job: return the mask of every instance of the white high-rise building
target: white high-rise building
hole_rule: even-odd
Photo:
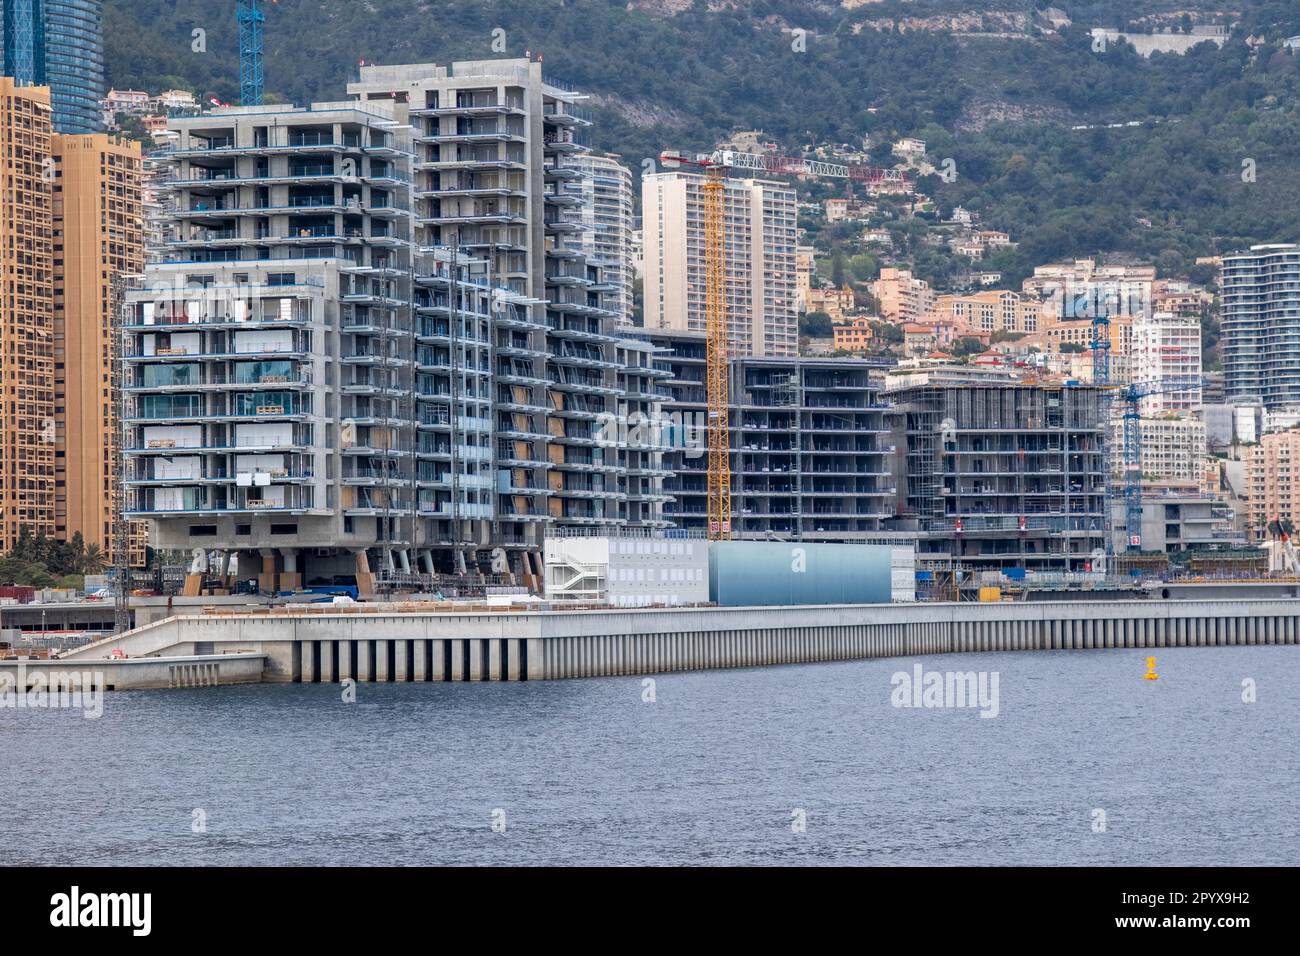
[[[1202,404],[1201,376],[1202,372],[1201,331],[1198,320],[1180,317],[1168,312],[1157,312],[1149,318],[1141,317],[1134,319],[1130,352],[1132,381],[1139,384],[1175,380],[1195,381],[1195,387],[1187,390],[1160,392],[1141,398],[1141,414],[1145,417],[1167,412],[1190,412],[1198,410]]]
[[[1229,400],[1256,399],[1272,410],[1300,404],[1300,244],[1270,244],[1253,246],[1249,250],[1222,257],[1222,351],[1226,393]]]
[[[615,287],[606,300],[608,307],[618,315],[621,322],[630,322],[632,317],[634,269],[633,256],[633,199],[631,171],[612,157],[579,154],[572,157],[568,163],[581,174],[572,184],[575,194],[581,197],[583,205],[569,209],[567,216],[584,227],[576,244],[590,261],[601,266],[604,283]]]
[[[781,183],[755,179],[726,180],[725,207],[726,257],[726,300],[730,348],[735,355],[783,357],[798,355],[798,287],[796,263],[797,201],[795,190]],[[672,172],[647,175],[643,181],[643,205],[645,326],[649,329],[681,331],[706,331],[703,187],[707,178],[695,173]]]

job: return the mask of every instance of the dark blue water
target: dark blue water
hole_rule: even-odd
[[[1159,681],[1142,681],[1147,651],[986,654],[919,658],[925,669],[998,671],[1001,715],[983,720],[976,710],[895,709],[889,679],[918,658],[660,676],[654,704],[643,702],[641,678],[514,684],[360,685],[357,704],[343,704],[338,686],[269,686],[109,695],[99,721],[75,713],[0,710],[0,864],[1013,864],[1300,864],[1300,647],[1157,650]],[[1242,703],[1242,678],[1258,682],[1258,702]],[[207,814],[207,833],[191,831],[196,808]],[[806,814],[806,832],[790,828],[796,807]],[[1094,832],[1094,808],[1106,811],[1106,832]],[[493,810],[505,811],[505,833],[493,832]]]

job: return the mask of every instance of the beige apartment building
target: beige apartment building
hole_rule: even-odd
[[[797,204],[795,191],[782,183],[755,179],[732,179],[725,182],[726,281],[725,285],[729,346],[733,354],[761,357],[788,357],[798,355],[798,319],[799,285],[796,261]],[[655,330],[706,331],[703,185],[707,178],[695,173],[671,172],[647,175],[643,180],[643,229],[645,252],[644,300],[646,328]]]
[[[111,403],[112,337],[117,327],[113,311],[115,277],[142,272],[144,261],[141,185],[142,159],[140,145],[103,134],[54,136],[53,155],[56,172],[52,198],[55,274],[54,303],[56,453],[55,458],[55,537],[67,541],[77,532],[109,556],[113,550],[112,487],[120,441],[119,430],[114,428]],[[131,530],[130,559],[134,566],[144,565],[147,526],[137,521]]]
[[[1138,419],[1136,424],[1141,436],[1141,461],[1143,481],[1204,482],[1207,447],[1206,427],[1203,421],[1189,415],[1171,415]],[[1117,416],[1112,422],[1115,449],[1123,449],[1123,421]],[[1116,477],[1123,474],[1123,456],[1115,453],[1112,457],[1112,470]]]
[[[1300,527],[1300,475],[1296,472],[1300,464],[1300,431],[1290,430],[1265,434],[1257,445],[1250,447],[1246,463],[1246,484],[1249,513],[1249,533],[1252,540],[1258,541],[1267,536],[1267,522],[1278,519],[1287,520]]]
[[[1090,319],[1062,319],[1050,312],[1045,312],[1040,319],[1039,331],[1052,351],[1060,352],[1063,345],[1077,346],[1089,352],[1093,334],[1093,325]],[[1130,381],[1130,361],[1133,339],[1133,317],[1128,315],[1118,315],[1109,318],[1110,347],[1110,379],[1112,384],[1122,384]]]
[[[64,541],[79,532],[107,556],[112,554],[111,490],[115,459],[110,400],[110,340],[114,276],[139,271],[143,264],[139,148],[105,135],[61,135],[52,133],[50,95],[46,87],[20,86],[0,76],[0,151],[6,174],[0,189],[0,454],[0,550],[11,549],[23,529]],[[132,561],[143,562],[143,528],[133,535]]]
[[[990,333],[1000,331],[1030,333],[1039,331],[1042,309],[1041,303],[1026,299],[1016,292],[992,290],[964,295],[940,295],[935,300],[932,317],[954,321],[976,331]]]
[[[19,86],[10,78],[0,77],[0,160],[4,168],[0,184],[0,551],[11,550],[24,526],[36,534],[55,535],[54,267],[51,206],[53,171],[51,146],[53,136],[50,92],[47,87]]]
[[[888,320],[897,323],[915,322],[926,316],[934,307],[935,297],[927,281],[914,278],[910,271],[893,268],[882,268],[879,277],[872,285],[872,292],[878,301],[881,315]]]

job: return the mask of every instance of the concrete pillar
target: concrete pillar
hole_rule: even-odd
[[[464,654],[466,642],[463,640],[451,640],[451,680],[457,682],[465,680]]]
[[[510,681],[520,681],[521,648],[521,641],[518,639],[509,639],[507,642],[507,668],[506,679]]]
[[[333,659],[336,648],[336,643],[330,640],[320,642],[320,682],[325,683],[333,683],[336,679],[336,670]]]
[[[541,680],[545,679],[542,639],[528,639],[527,644],[528,661],[527,680]]]
[[[428,661],[430,642],[422,639],[414,641],[413,648],[414,659],[412,663],[412,679],[417,682],[424,682],[429,680],[429,672]]]
[[[499,681],[503,679],[501,655],[501,640],[497,638],[493,638],[489,640],[489,658],[488,679],[494,681]]]
[[[356,681],[361,682],[373,682],[375,672],[373,659],[374,653],[374,642],[367,640],[357,641],[357,668]]]
[[[449,675],[446,665],[446,652],[447,642],[443,640],[431,640],[432,659],[431,676],[432,680],[440,682],[447,680]]]
[[[391,678],[390,656],[393,652],[393,641],[387,640],[376,640],[374,644],[375,666],[375,681],[380,682],[388,682]]]
[[[317,643],[313,641],[299,641],[301,652],[301,683],[312,683],[316,681],[317,673],[314,658]]]
[[[419,553],[419,559],[422,569],[425,574],[432,575],[435,573],[433,558],[431,551],[427,549],[422,549]]]
[[[416,648],[415,642],[403,639],[395,641],[395,664],[393,678],[396,682],[407,682],[411,675],[411,667],[410,656]]]
[[[338,680],[355,679],[352,662],[352,655],[354,648],[354,642],[349,640],[337,641],[338,653]]]
[[[411,572],[411,565],[409,556],[409,552],[405,549],[400,549],[397,552],[399,566],[401,571],[408,574]]]

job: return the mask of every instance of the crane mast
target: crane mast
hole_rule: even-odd
[[[259,106],[263,104],[264,83],[263,60],[263,26],[266,19],[261,7],[261,0],[237,0],[236,18],[239,26],[241,106]]]
[[[706,357],[708,412],[708,531],[710,540],[730,540],[732,531],[729,400],[728,329],[725,282],[725,167],[709,166],[703,188],[705,267]]]
[[[1140,401],[1147,396],[1193,391],[1201,386],[1199,378],[1170,378],[1162,380],[1127,385],[1120,391],[1126,407],[1123,416],[1123,468],[1126,520],[1127,551],[1134,552],[1142,551],[1141,521],[1143,512],[1142,499],[1142,446]]]

